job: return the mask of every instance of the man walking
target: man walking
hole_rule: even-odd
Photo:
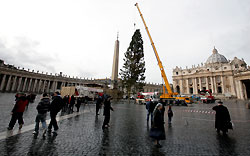
[[[96,116],[99,115],[99,110],[101,106],[101,104],[103,100],[102,101],[102,96],[99,95],[96,102]]]
[[[23,118],[23,113],[27,104],[28,104],[28,99],[27,101],[26,97],[24,93],[18,93],[16,96],[16,102],[13,109],[12,110],[11,115],[12,115],[8,128],[8,130],[12,130],[17,120],[18,120],[19,125],[19,129],[21,129],[24,123]]]
[[[82,101],[82,99],[83,98],[79,97],[77,98],[77,102],[75,106],[76,106],[77,110],[77,112],[79,112]]]
[[[112,107],[111,106],[111,101],[110,103],[111,97],[109,96],[108,95],[104,102],[104,116],[105,116],[102,128],[104,131],[104,128],[110,127],[109,123],[110,119],[110,110],[114,111]]]
[[[75,103],[75,98],[73,94],[70,99],[70,107],[69,105],[70,109],[69,107],[70,111],[68,112],[72,112],[73,114],[74,110],[73,111]]]
[[[155,108],[157,104],[157,102],[155,101],[151,101],[149,105],[148,113],[151,117],[151,125],[152,127],[153,117],[153,113]],[[147,118],[148,120],[147,121],[149,121],[149,118]],[[163,108],[164,110],[164,105]],[[149,122],[147,122],[147,123],[148,123]]]
[[[173,112],[170,104],[168,107],[168,124],[171,125],[173,114]]]
[[[52,100],[50,107],[50,115],[51,119],[50,123],[48,127],[48,133],[50,134],[52,130],[52,125],[54,128],[53,134],[56,135],[57,135],[57,132],[59,128],[57,124],[56,118],[57,114],[61,109],[64,104],[59,92],[55,92],[53,97]]]
[[[228,107],[222,106],[223,102],[219,101],[217,106],[214,106],[212,109],[216,111],[215,120],[215,128],[217,129],[217,133],[219,134],[221,130],[223,133],[223,135],[226,135],[228,131],[229,125],[230,123],[231,125],[231,120],[229,112],[227,108]]]
[[[64,105],[62,108],[62,112],[66,112],[67,108],[67,104],[68,100],[67,96],[65,96],[63,97]]]
[[[151,124],[153,120],[153,114],[151,109],[150,111],[150,107],[152,110],[151,106],[152,108],[153,102],[151,100],[146,103],[147,115],[147,125],[149,122],[149,118],[151,118]]]
[[[48,110],[49,112],[50,104],[50,100],[47,94],[48,93],[44,93],[41,100],[38,104],[36,108],[38,112],[38,113],[35,120],[36,123],[34,132],[32,133],[37,136],[39,132],[39,125],[40,121],[41,121],[43,129],[43,137],[45,136],[47,127],[46,122],[46,118]]]

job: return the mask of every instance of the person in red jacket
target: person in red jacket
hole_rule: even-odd
[[[12,130],[17,120],[18,120],[19,125],[19,129],[21,129],[24,123],[23,118],[23,113],[27,104],[28,104],[28,101],[25,95],[26,94],[20,93],[18,93],[16,99],[16,104],[15,102],[14,108],[13,108],[11,113],[12,115],[9,125],[8,130]]]

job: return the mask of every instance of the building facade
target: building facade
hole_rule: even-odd
[[[227,60],[226,57],[218,53],[217,49],[213,48],[212,55],[208,58],[206,62],[196,66],[193,65],[192,68],[183,69],[180,67],[176,67],[173,71],[173,87],[175,92],[179,92],[181,94],[189,95],[198,94],[202,90],[210,90],[212,93],[214,95],[222,98],[229,97],[241,99],[246,99],[250,98],[249,87],[250,89],[250,69],[247,65],[245,61],[236,57],[232,60]]]
[[[58,74],[54,74],[50,73],[50,74],[32,70],[16,67],[12,65],[5,64],[4,61],[0,60],[0,92],[14,92],[37,93],[50,93],[61,90],[62,87],[71,86],[76,86],[80,85],[85,86],[89,86],[98,85],[103,87],[104,88],[108,89],[110,84],[112,84],[112,80],[108,78],[102,79],[93,79],[74,77],[67,76],[62,74],[63,73]],[[157,84],[150,83],[146,83],[144,87],[144,91],[148,92],[159,91],[161,90],[161,85]],[[122,91],[121,84],[118,78],[118,84],[117,89],[121,91]]]
[[[160,94],[164,93],[163,92],[163,85],[155,83],[145,83],[145,87],[144,85],[143,90],[145,92],[158,92]]]
[[[50,74],[32,70],[33,71],[18,68],[12,65],[5,64],[4,61],[0,60],[0,92],[16,92],[37,93],[43,93],[45,92],[50,93],[61,89],[61,87],[66,86],[72,86],[83,85],[91,83],[99,83],[99,81],[90,79],[84,79],[76,77],[73,77],[62,75],[62,73],[58,74]]]

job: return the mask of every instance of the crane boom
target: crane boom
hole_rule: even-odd
[[[138,3],[136,3],[135,6],[136,6],[138,10],[144,25],[149,38],[154,52],[157,60],[158,61],[158,65],[160,69],[161,73],[161,75],[165,83],[165,85],[167,89],[169,95],[173,95],[173,93],[168,81],[167,77],[166,76],[165,71],[163,67],[162,63],[160,59],[157,51],[151,36],[149,32],[148,28],[141,12],[139,8]],[[165,89],[164,87],[163,92],[165,95]]]

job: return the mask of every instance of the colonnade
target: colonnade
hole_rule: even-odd
[[[37,93],[41,93],[48,92],[46,93],[54,92],[61,89],[61,87],[66,86],[73,86],[82,85],[85,83],[77,82],[72,82],[65,80],[60,80],[60,76],[57,80],[57,78],[49,78],[49,76],[39,77],[33,77],[26,75],[27,76],[22,75],[8,74],[1,74],[0,72],[0,92],[22,92]]]
[[[226,94],[225,77],[221,75],[215,75],[217,76],[213,76],[195,77],[190,77],[182,79],[176,79],[174,82],[174,84],[175,92],[178,85],[180,89],[180,91],[179,89],[180,94],[198,94],[199,92],[200,91],[205,89],[206,90],[212,90],[210,91],[214,94]],[[233,76],[229,76],[229,83],[231,88],[229,89],[231,94],[234,95],[236,95],[235,90],[235,86],[233,81]]]

